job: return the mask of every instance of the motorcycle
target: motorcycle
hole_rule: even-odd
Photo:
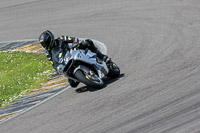
[[[96,88],[102,88],[106,85],[105,84],[103,80],[106,76],[112,78],[117,78],[120,74],[120,70],[118,66],[113,62],[107,64],[102,60],[97,57],[96,53],[91,52],[89,49],[83,50],[84,49],[73,48],[69,48],[71,49],[65,52],[62,52],[62,54],[59,54],[59,61],[61,64],[57,67],[57,71],[60,73],[62,73],[68,78],[73,80],[77,82],[81,82],[88,86]]]

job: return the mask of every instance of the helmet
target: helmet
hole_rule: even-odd
[[[55,40],[53,33],[51,31],[47,30],[48,31],[44,31],[39,37],[39,41],[44,48],[48,50],[49,50],[53,47]]]

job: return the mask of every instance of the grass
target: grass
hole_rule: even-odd
[[[0,107],[4,106],[28,93],[33,89],[37,87],[42,83],[47,80],[48,75],[53,71],[52,68],[51,63],[47,60],[45,55],[42,54],[30,53],[15,51],[1,52],[0,50]]]

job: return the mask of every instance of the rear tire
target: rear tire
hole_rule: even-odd
[[[99,89],[103,88],[105,85],[103,81],[99,78],[99,80],[98,78],[99,82],[89,80],[86,76],[86,75],[83,71],[79,70],[78,69],[75,73],[75,77],[81,82],[87,85],[88,86],[93,87]]]
[[[111,78],[115,78],[119,77],[120,73],[120,71],[119,67],[113,62],[107,65],[109,69],[109,73],[106,75]]]

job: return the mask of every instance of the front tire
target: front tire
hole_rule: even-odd
[[[71,79],[68,79],[68,81],[70,85],[70,86],[74,88],[78,86],[79,82],[77,82]]]
[[[95,80],[88,76],[91,76],[85,72],[81,70],[77,70],[75,73],[75,77],[81,82],[87,85],[88,86],[93,87],[99,89],[103,88],[105,85],[103,81],[95,74],[93,74],[97,76],[94,78],[98,78]]]

